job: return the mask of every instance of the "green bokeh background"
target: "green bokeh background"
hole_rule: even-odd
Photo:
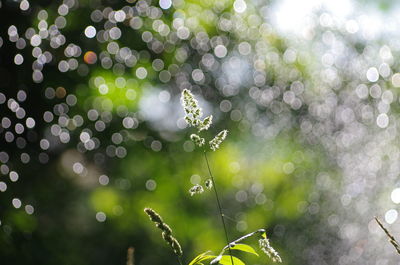
[[[110,6],[115,10],[137,4],[120,1],[80,1],[79,8],[73,8],[66,17],[68,22],[63,32],[68,41],[81,47],[83,53],[76,58],[88,74],[80,74],[78,70],[60,74],[56,63],[64,57],[62,49],[52,49],[45,45],[42,49],[51,51],[55,60],[43,68],[44,80],[39,83],[32,82],[32,49],[17,50],[7,39],[8,26],[14,25],[23,32],[26,28],[38,26],[37,12],[47,10],[50,21],[58,16],[57,11],[60,1],[30,1],[30,12],[21,12],[16,2],[2,0],[0,34],[5,44],[0,48],[1,92],[9,98],[15,98],[19,89],[25,90],[28,96],[23,105],[27,113],[37,121],[26,148],[19,150],[14,143],[1,142],[1,149],[11,157],[7,165],[18,172],[20,178],[17,183],[7,182],[8,190],[0,194],[0,264],[80,265],[93,264],[125,264],[127,247],[134,246],[136,265],[177,264],[176,258],[162,239],[159,232],[143,213],[143,207],[151,207],[158,211],[172,228],[184,251],[184,260],[186,264],[199,253],[210,250],[216,253],[224,246],[225,241],[213,193],[206,191],[202,195],[190,196],[191,176],[198,175],[203,182],[209,177],[202,152],[193,148],[188,141],[193,130],[189,128],[173,131],[161,129],[140,115],[140,102],[143,96],[154,88],[168,91],[177,104],[181,88],[174,82],[162,82],[157,71],[152,68],[152,62],[157,58],[163,61],[166,69],[171,65],[184,72],[188,67],[197,68],[203,54],[190,46],[190,40],[176,42],[161,53],[153,52],[141,38],[143,32],[150,31],[162,41],[167,41],[152,29],[152,20],[143,16],[143,27],[137,30],[130,29],[128,22],[121,23],[122,37],[115,41],[119,46],[145,52],[134,67],[126,67],[122,73],[102,67],[99,62],[93,65],[83,63],[83,54],[90,49],[98,54],[107,49],[107,43],[85,38],[83,32],[87,25],[102,26],[90,21],[90,12]],[[236,238],[260,228],[265,228],[273,246],[279,251],[285,264],[307,264],[304,251],[306,245],[312,245],[322,229],[328,234],[333,232],[330,228],[321,228],[325,221],[309,213],[310,201],[315,201],[315,178],[321,172],[328,172],[334,180],[338,179],[335,166],[319,144],[308,144],[300,133],[299,121],[308,107],[292,110],[286,128],[270,139],[255,138],[251,124],[252,120],[232,119],[231,112],[221,112],[219,105],[227,97],[235,109],[245,112],[252,100],[249,96],[249,87],[242,86],[238,95],[228,97],[215,87],[217,77],[210,75],[209,83],[191,86],[208,103],[207,111],[218,117],[206,136],[211,137],[223,129],[229,130],[229,136],[218,151],[209,154],[210,162],[222,200],[230,238]],[[261,41],[281,56],[289,46],[274,30],[261,37],[241,36],[236,32],[222,32],[217,26],[217,18],[234,13],[232,1],[191,1],[182,2],[181,8],[165,10],[159,19],[169,26],[179,13],[185,20],[196,19],[199,26],[210,36],[223,36],[229,39],[228,51],[246,39],[251,43]],[[81,127],[69,124],[71,140],[47,151],[49,162],[42,164],[37,159],[40,152],[39,140],[48,136],[51,124],[44,122],[42,117],[44,112],[65,101],[65,95],[51,99],[45,96],[46,87],[64,87],[67,95],[75,95],[78,103],[69,109],[68,116],[81,115],[86,123]],[[310,64],[295,63],[291,66],[279,64],[264,67],[267,74],[267,83],[288,86],[293,81],[288,73],[293,69],[299,70],[303,83],[314,83]],[[101,144],[97,150],[83,153],[78,150],[79,136],[83,128],[90,128]],[[94,123],[85,118],[91,108],[114,116],[104,132],[96,132]],[[124,158],[106,155],[112,136],[116,132],[123,134],[122,146],[128,151]],[[140,121],[137,128],[127,129],[121,125],[122,117],[120,106]],[[11,205],[12,198],[20,198],[24,204],[34,205],[34,214],[28,215],[23,208],[17,209]],[[281,115],[273,115],[269,109],[256,106],[254,115],[265,115],[273,123],[280,119]],[[263,256],[259,258],[243,255],[248,264],[269,264],[270,260]],[[78,161],[84,164],[87,173],[84,177],[73,172],[72,165]],[[94,79],[100,76],[109,89],[105,96],[100,93]],[[248,27],[252,22],[251,13],[257,14],[258,1],[248,3]],[[25,59],[23,66],[16,66],[12,61],[17,52],[24,55]],[[148,73],[145,79],[136,78],[135,72],[138,67],[144,67]],[[20,162],[21,151],[31,154],[31,161],[27,163]],[[98,177],[104,174],[109,177],[109,185],[99,185]],[[107,215],[106,222],[98,222],[95,217],[99,211]],[[12,116],[11,110],[1,105],[1,116]],[[181,62],[176,55],[180,49],[186,50],[186,58]],[[126,86],[118,87],[114,81],[122,76],[126,82]],[[158,152],[151,147],[155,140],[163,146]],[[137,96],[132,100],[125,96],[129,88]],[[155,190],[145,187],[149,180],[156,183]],[[391,1],[382,1],[379,7],[386,10]],[[248,240],[249,245],[257,246],[257,240]],[[246,196],[243,201],[236,198]],[[335,181],[330,188],[335,189]]]

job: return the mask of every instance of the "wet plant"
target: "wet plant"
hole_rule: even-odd
[[[261,229],[245,235],[233,241],[230,241],[227,227],[219,194],[217,188],[215,178],[212,172],[207,154],[208,151],[216,151],[226,138],[228,134],[228,130],[223,130],[216,134],[215,137],[208,141],[201,134],[211,127],[213,116],[211,115],[202,119],[203,114],[198,102],[189,90],[185,89],[182,92],[181,100],[185,113],[184,119],[189,126],[197,129],[197,132],[190,135],[190,138],[197,147],[201,148],[204,155],[204,159],[207,166],[209,177],[204,183],[205,189],[202,185],[197,184],[190,188],[189,192],[191,196],[198,194],[202,194],[206,189],[214,191],[215,199],[222,225],[226,242],[226,246],[222,248],[218,255],[212,255],[210,250],[196,256],[188,265],[203,265],[206,261],[210,264],[235,265],[244,265],[245,263],[240,259],[233,255],[233,251],[235,250],[252,254],[259,256],[255,249],[249,245],[241,243],[243,241],[251,237],[258,237],[258,242],[260,250],[266,254],[273,262],[281,263],[282,260],[278,252],[271,246],[268,238],[265,229]],[[183,253],[180,245],[176,239],[172,236],[172,230],[163,220],[160,215],[150,208],[145,208],[144,211],[162,232],[162,237],[171,247],[174,252],[177,256],[180,264],[182,264],[182,257]],[[228,251],[228,255],[224,254]]]

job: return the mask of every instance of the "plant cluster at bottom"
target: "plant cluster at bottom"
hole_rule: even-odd
[[[280,255],[275,249],[271,247],[269,240],[264,229],[260,229],[254,232],[245,235],[231,242],[230,243],[221,204],[216,186],[214,177],[211,170],[207,155],[207,150],[205,147],[206,140],[197,134],[191,134],[190,138],[198,147],[203,148],[204,157],[210,177],[205,183],[206,188],[214,191],[216,202],[224,231],[227,244],[218,255],[214,255],[209,251],[200,254],[193,259],[188,265],[204,265],[205,262],[209,262],[209,264],[236,265],[244,265],[245,263],[240,259],[232,255],[232,251],[239,251],[259,256],[255,249],[249,245],[241,243],[243,241],[251,237],[258,237],[259,248],[274,262],[282,262]],[[212,124],[212,114],[201,121],[202,110],[199,106],[197,101],[189,90],[183,89],[181,98],[183,108],[186,114],[185,120],[189,126],[197,128],[198,133],[209,129]],[[183,251],[178,241],[173,237],[171,228],[164,222],[160,215],[151,208],[145,208],[144,211],[155,224],[162,232],[162,237],[170,246],[178,258],[180,264],[183,265],[182,261]],[[216,151],[220,146],[227,136],[228,130],[221,130],[212,140],[208,141],[209,147],[212,151]],[[199,184],[195,184],[189,191],[191,195],[204,193],[204,188]]]

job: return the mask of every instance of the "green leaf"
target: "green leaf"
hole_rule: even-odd
[[[202,253],[195,257],[189,264],[189,265],[193,265],[197,263],[199,260],[200,259],[208,253],[208,251],[203,253]]]
[[[209,259],[213,259],[217,256],[213,255],[206,255],[211,251],[207,251],[207,252],[202,253],[195,257],[189,264],[189,265],[202,264],[201,262]]]
[[[254,248],[246,244],[236,244],[230,247],[231,250],[239,250],[245,252],[247,252],[253,254],[257,256],[259,256],[257,252],[254,249]]]
[[[263,232],[261,236],[262,236],[262,238],[266,239],[267,237],[266,232]]]
[[[231,256],[229,255],[223,255],[217,264],[226,265],[232,265]],[[235,265],[245,265],[245,263],[243,261],[236,257],[232,256],[234,264]]]
[[[198,263],[206,260],[213,259],[217,256],[214,255],[206,255],[204,256],[200,259],[196,262]]]

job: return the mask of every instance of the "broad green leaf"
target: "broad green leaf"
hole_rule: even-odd
[[[190,265],[201,264],[203,263],[199,263],[205,260],[212,259],[216,257],[215,255],[208,255],[206,254],[210,252],[211,251],[207,251],[207,252],[202,253],[195,257],[189,264]]]
[[[254,248],[246,244],[236,244],[232,246],[231,245],[230,249],[235,250],[239,250],[245,252],[247,252],[253,254],[257,256],[259,256],[257,252],[254,249]]]
[[[231,256],[229,255],[223,255],[221,259],[220,259],[218,264],[225,265],[232,265]],[[236,257],[232,256],[234,264],[235,265],[245,265],[245,263],[243,261]]]

